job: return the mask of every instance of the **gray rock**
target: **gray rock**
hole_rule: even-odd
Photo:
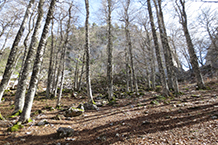
[[[98,110],[98,107],[94,104],[88,103],[84,103],[83,105],[85,110]]]
[[[71,107],[69,109],[65,111],[65,116],[68,117],[74,117],[79,116],[84,113],[84,110],[82,109]]]
[[[58,137],[62,138],[63,137],[70,137],[74,135],[74,129],[70,128],[63,127],[59,127],[57,131]]]

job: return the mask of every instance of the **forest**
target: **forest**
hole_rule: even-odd
[[[88,0],[81,1],[76,0],[0,0],[0,126],[0,144],[7,145],[18,144],[22,145],[37,144],[49,145],[118,144],[130,145],[135,144],[168,144],[172,145],[181,144],[203,144],[214,145],[218,144],[218,26],[217,1],[197,0]]]

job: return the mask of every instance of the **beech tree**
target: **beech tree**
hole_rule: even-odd
[[[50,92],[51,88],[53,71],[55,70],[53,70],[54,64],[54,60],[53,62],[54,56],[54,31],[53,33],[54,27],[54,19],[52,19],[51,34],[51,41],[50,56],[49,66],[48,75],[47,82],[46,93],[46,97],[49,98],[50,96]]]
[[[64,78],[65,64],[66,51],[68,42],[68,37],[70,36],[68,36],[70,31],[71,19],[72,15],[71,17],[71,10],[73,5],[71,2],[68,12],[68,17],[69,17],[68,19],[66,31],[65,36],[66,34],[65,39],[62,47],[61,60],[60,62],[61,66],[61,82],[60,89],[58,97],[57,104],[56,106],[60,106],[61,102],[59,101],[61,101],[63,86],[64,82]]]
[[[36,24],[34,30],[31,40],[31,41],[28,53],[26,59],[24,60],[25,62],[22,70],[21,71],[21,75],[20,75],[17,87],[17,90],[15,96],[15,108],[13,112],[14,113],[18,112],[20,109],[22,112],[23,108],[25,99],[25,95],[27,86],[28,77],[33,60],[36,52],[37,44],[38,39],[37,38],[39,31],[39,30],[41,26],[43,15],[43,6],[44,0],[40,0],[38,6],[38,15]]]
[[[29,89],[26,96],[23,111],[19,119],[19,121],[24,123],[29,121],[30,117],[30,115],[32,107],[33,100],[35,95],[38,82],[39,76],[40,71],[43,58],[44,49],[45,45],[45,41],[46,41],[49,30],[50,20],[51,22],[52,17],[55,7],[56,0],[51,0],[51,1],[47,15],[46,20],[41,37],[39,43],[37,50],[37,51],[34,63],[32,75],[31,77]]]
[[[108,90],[108,99],[111,100],[112,100],[113,94],[113,77],[112,70],[113,72],[112,67],[112,48],[113,50],[112,46],[113,48],[112,39],[112,33],[111,35],[112,29],[111,31],[112,27],[111,21],[112,5],[112,0],[107,0],[108,4],[107,11],[108,9],[108,17],[107,15],[108,21],[107,19],[108,27],[108,43],[107,47],[108,51],[107,49],[108,57],[107,73]]]
[[[160,35],[161,40],[164,51],[165,60],[166,64],[167,73],[168,81],[168,85],[169,89],[170,89],[176,92],[177,94],[179,91],[177,77],[174,70],[173,58],[172,57],[172,52],[170,48],[167,36],[167,34],[164,21],[162,9],[161,2],[161,0],[154,0],[154,4],[156,9],[157,19],[159,27]]]
[[[87,94],[89,98],[89,102],[92,103],[94,102],[93,99],[91,86],[90,73],[90,54],[89,39],[89,0],[85,0],[86,15],[85,26],[85,42],[86,58],[86,78],[87,90]]]
[[[198,59],[196,55],[196,53],[194,49],[194,45],[193,45],[191,37],[189,33],[188,27],[187,16],[185,6],[185,0],[177,0],[175,1],[176,5],[176,10],[179,15],[180,24],[182,25],[183,31],[186,39],[187,47],[188,45],[188,50],[190,58],[190,60],[194,73],[197,83],[198,89],[205,89],[205,85],[202,77],[198,63]]]
[[[163,65],[161,56],[160,51],[158,40],[156,32],[156,30],[154,22],[153,14],[150,0],[147,0],[148,11],[150,20],[150,24],[151,26],[152,32],[155,48],[156,55],[158,64],[158,66],[160,74],[161,84],[163,88],[162,89],[163,93],[162,91],[163,95],[168,96],[169,94],[169,89],[167,84],[165,75]]]
[[[130,9],[131,0],[126,0],[122,2],[123,10],[122,18],[120,20],[124,22],[125,24],[125,30],[126,40],[126,44],[128,48],[128,53],[130,54],[126,57],[129,57],[130,61],[130,66],[129,66],[131,78],[130,76],[130,88],[132,92],[133,90],[133,83],[135,86],[135,91],[138,92],[138,88],[136,76],[135,71],[133,60],[133,51],[131,39],[130,26],[130,22],[133,21],[134,17],[130,18],[130,13],[133,13]]]
[[[11,48],[11,50],[8,59],[3,76],[3,78],[0,84],[0,103],[2,98],[2,97],[5,90],[7,86],[14,69],[18,60],[19,53],[19,49],[18,45],[24,32],[25,28],[30,12],[32,6],[35,0],[30,0],[25,13],[22,23],[18,32]]]

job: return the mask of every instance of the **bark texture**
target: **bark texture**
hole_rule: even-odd
[[[188,50],[190,58],[190,63],[191,61],[192,68],[194,72],[195,77],[197,82],[198,89],[205,89],[205,85],[202,77],[198,63],[198,59],[195,52],[191,37],[190,36],[188,28],[187,17],[185,9],[185,0],[179,0],[179,4],[177,0],[176,0],[176,4],[178,9],[178,13],[180,14],[180,22],[183,28],[184,34],[186,39],[187,47],[188,45]]]
[[[163,65],[160,53],[160,49],[159,47],[158,40],[156,32],[156,29],[154,23],[153,15],[152,11],[151,4],[150,0],[147,0],[148,10],[150,19],[150,23],[152,31],[152,33],[154,41],[155,48],[156,54],[158,65],[159,70],[160,74],[161,82],[163,89],[163,95],[167,96],[169,95],[169,91],[165,76]]]
[[[168,83],[169,88],[177,93],[179,92],[178,85],[178,83],[176,75],[174,70],[174,66],[173,62],[172,53],[168,42],[166,29],[165,26],[163,16],[161,4],[161,2],[162,1],[158,0],[158,4],[157,5],[156,0],[154,0],[155,5],[157,14],[158,22],[159,27],[160,35],[161,40],[164,51],[164,53],[166,64],[167,71]]]
[[[126,3],[126,7],[124,9],[124,17],[125,27],[126,41],[129,52],[130,62],[130,70],[131,74],[129,75],[131,75],[130,80],[130,88],[132,92],[133,90],[133,83],[135,86],[135,91],[138,92],[138,88],[135,72],[133,60],[132,45],[130,33],[129,28],[130,23],[129,16],[129,12],[130,0],[127,0]]]
[[[39,4],[38,5],[38,16],[34,31],[32,37],[28,53],[22,70],[21,75],[19,79],[17,87],[17,91],[15,95],[15,108],[13,112],[14,113],[18,112],[20,109],[22,112],[24,104],[25,96],[27,85],[28,77],[33,60],[36,52],[37,42],[38,41],[37,38],[41,24],[43,16],[43,6],[44,0],[40,0]]]
[[[65,64],[66,50],[68,42],[68,38],[70,30],[71,18],[71,11],[72,5],[71,3],[69,10],[68,9],[69,13],[69,17],[67,25],[66,35],[65,40],[62,47],[61,60],[60,64],[62,65],[61,68],[62,68],[61,73],[61,81],[60,90],[58,96],[57,105],[55,106],[60,106],[61,104],[62,91],[63,89],[64,80]]]
[[[112,46],[113,48],[112,40],[112,36],[111,31],[112,27],[111,22],[111,11],[112,13],[111,6],[111,0],[108,0],[108,43],[107,47],[108,51],[107,49],[108,57],[107,72],[108,89],[108,99],[111,100],[112,100],[113,96],[113,81],[112,66]]]
[[[5,90],[9,82],[11,76],[16,65],[17,59],[18,59],[19,51],[18,45],[24,32],[27,21],[33,4],[36,1],[34,0],[30,0],[25,13],[23,20],[21,24],[18,32],[13,43],[8,59],[5,70],[3,76],[3,78],[0,84],[0,103],[2,98],[2,97]]]
[[[52,74],[53,69],[53,65],[54,65],[53,61],[54,51],[54,37],[53,32],[54,24],[54,20],[52,20],[51,36],[52,41],[51,39],[51,42],[50,57],[49,66],[48,77],[47,81],[46,96],[48,98],[50,98],[50,93],[52,80],[52,76],[53,72]]]
[[[22,123],[28,122],[29,118],[30,120],[30,115],[32,107],[33,100],[35,95],[39,78],[40,68],[41,70],[41,65],[43,60],[43,56],[45,45],[45,41],[46,41],[49,30],[50,20],[51,22],[52,17],[55,7],[56,0],[51,0],[51,1],[47,15],[46,20],[41,37],[37,50],[36,57],[34,63],[32,75],[31,77],[29,89],[27,95],[25,99],[25,103],[24,106],[23,111],[19,119],[19,121],[24,122]]]
[[[93,99],[91,86],[90,73],[90,54],[89,39],[89,1],[87,0],[85,0],[86,13],[85,28],[85,42],[86,58],[86,76],[87,90],[87,94],[89,98],[89,102],[93,103],[94,102]]]

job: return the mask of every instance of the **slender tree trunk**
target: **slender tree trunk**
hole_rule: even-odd
[[[152,57],[150,61],[151,65],[151,71],[152,77],[151,75],[152,85],[152,89],[155,90],[156,84],[155,86],[156,81],[156,77],[155,66],[155,57],[154,53],[155,53],[153,48],[151,48],[150,52]]]
[[[205,85],[202,77],[198,63],[198,59],[195,52],[191,37],[190,36],[188,29],[187,22],[187,17],[185,9],[185,0],[179,0],[180,4],[180,7],[179,5],[177,1],[178,0],[176,0],[176,4],[179,12],[180,14],[180,21],[182,25],[184,33],[186,40],[187,45],[188,47],[188,51],[190,56],[190,60],[192,67],[194,71],[195,79],[196,77],[198,89],[205,89]]]
[[[24,18],[21,25],[19,30],[13,43],[8,59],[5,70],[3,76],[3,78],[0,84],[0,103],[4,92],[4,91],[6,88],[12,74],[14,67],[15,69],[16,60],[19,54],[19,50],[18,45],[20,41],[22,36],[25,29],[26,24],[31,10],[31,8],[35,0],[30,0],[26,10],[26,12],[24,16]]]
[[[51,22],[52,17],[55,7],[56,0],[51,0],[51,1],[45,24],[43,30],[37,51],[36,58],[34,63],[32,75],[31,77],[29,89],[27,95],[25,99],[25,103],[24,106],[23,111],[19,119],[19,121],[23,122],[24,123],[29,121],[30,117],[30,115],[32,107],[33,100],[36,92],[39,76],[40,71],[43,58],[43,55],[45,44],[49,30],[50,20]]]
[[[57,89],[59,81],[60,69],[60,65],[61,67],[60,62],[58,65],[58,59],[59,57],[58,56],[61,50],[61,45],[60,47],[61,43],[59,46],[59,48],[56,53],[55,61],[55,65],[53,79],[53,88],[52,86],[53,90],[54,97],[56,97],[57,93]]]
[[[112,46],[113,47],[111,35],[111,11],[112,13],[111,8],[111,0],[108,0],[108,43],[107,47],[108,51],[107,49],[108,57],[107,72],[108,91],[108,100],[112,100],[113,98],[113,81],[112,66],[112,48],[113,50]]]
[[[69,13],[69,17],[67,25],[66,36],[62,49],[61,60],[60,64],[62,65],[61,76],[61,82],[60,89],[58,97],[57,104],[56,106],[60,106],[61,102],[62,93],[64,81],[65,64],[66,51],[68,40],[69,33],[70,29],[71,19],[71,12],[72,4],[71,4],[68,11]]]
[[[74,90],[78,90],[78,66],[79,60],[76,60],[76,66],[74,74]],[[79,58],[78,57],[78,59],[79,59]]]
[[[61,68],[61,64],[59,61],[59,67],[57,68],[57,72],[56,79],[54,87],[54,97],[58,96],[57,95],[58,86],[60,77],[61,70],[60,66]]]
[[[151,82],[152,82],[151,86],[154,91],[155,89],[155,62],[154,49],[152,48],[152,44],[150,43],[152,43],[150,38],[148,30],[146,26],[146,24],[143,25],[146,32],[146,36],[147,42],[148,47],[149,59],[151,74]]]
[[[21,64],[22,67],[20,73],[20,75],[22,71],[24,66],[25,61],[27,57],[28,51],[29,51],[28,42],[30,35],[33,30],[35,26],[34,22],[35,16],[34,18],[33,15],[35,14],[33,13],[31,13],[29,20],[29,24],[28,29],[29,29],[27,34],[25,38],[23,43],[24,45],[24,54],[22,62],[22,66]],[[33,17],[33,22],[32,27],[31,24],[32,17]],[[39,7],[37,8],[39,9]],[[37,11],[39,12],[39,10]],[[35,7],[34,8],[35,10]]]
[[[78,91],[81,91],[82,83],[82,77],[84,72],[85,58],[86,53],[84,52],[82,65],[80,77],[79,82]]]
[[[127,0],[126,3],[126,7],[124,9],[124,13],[125,29],[126,39],[127,43],[126,41],[128,47],[130,60],[130,64],[131,68],[130,67],[131,72],[130,83],[130,88],[132,92],[133,90],[133,83],[135,86],[135,91],[138,92],[138,88],[135,72],[133,60],[132,47],[132,45],[131,38],[129,30],[129,12],[130,0]]]
[[[153,37],[155,46],[156,54],[158,63],[158,67],[160,72],[160,76],[161,82],[163,89],[163,95],[167,96],[169,95],[169,91],[165,76],[164,70],[163,68],[163,64],[161,58],[160,50],[158,42],[158,40],[155,27],[154,22],[152,11],[151,7],[151,3],[150,0],[147,0],[148,9],[150,20],[150,22],[152,30]]]
[[[162,11],[161,0],[158,0],[158,4],[160,12],[160,20],[162,24],[163,32],[164,36],[163,34],[164,43],[166,44],[167,52],[169,57],[168,58],[169,60],[171,73],[173,81],[173,87],[175,88],[173,88],[176,93],[179,93],[179,87],[178,82],[177,75],[175,71],[173,61],[172,50],[170,49],[169,42],[168,42],[166,29],[164,21],[163,13]]]
[[[127,47],[125,49],[125,59],[126,63],[125,61],[126,65],[126,92],[129,92],[129,87],[130,87],[132,91],[133,87],[132,85],[129,84],[133,84],[129,82],[131,82],[131,79],[129,74],[130,74],[129,70],[130,72],[129,65],[129,59]]]
[[[24,45],[24,51],[21,67],[19,73],[19,77],[17,79],[18,83],[20,78],[21,79],[22,72],[24,67],[25,61],[26,60],[29,49],[28,45],[28,41],[31,33],[35,26],[34,22],[35,16],[33,19],[33,24],[32,25],[34,26],[31,26],[31,21],[34,14],[35,13],[31,13],[29,20],[29,24],[28,29],[29,29],[27,34],[25,38],[23,43]],[[15,86],[15,82],[14,84],[12,88],[16,87]]]
[[[168,42],[166,30],[163,18],[162,8],[161,6],[161,2],[162,1],[158,0],[158,5],[157,7],[156,0],[154,0],[155,5],[157,14],[158,22],[160,33],[161,41],[164,49],[164,53],[166,64],[168,80],[168,84],[169,88],[177,93],[179,92],[178,85],[178,83],[176,75],[174,70],[174,66],[173,62],[172,53]]]
[[[90,54],[89,39],[89,1],[87,0],[85,0],[86,12],[85,30],[85,35],[86,41],[85,39],[86,43],[85,41],[86,58],[86,76],[87,90],[87,94],[89,98],[89,102],[93,103],[94,102],[93,99],[91,87],[90,72]]]
[[[25,97],[26,89],[27,85],[28,77],[30,70],[31,65],[33,61],[35,55],[37,44],[37,38],[41,24],[43,16],[43,6],[44,0],[40,0],[38,7],[38,16],[34,31],[34,33],[33,33],[29,49],[24,65],[23,69],[20,76],[17,88],[17,91],[15,95],[15,108],[13,112],[14,113],[18,112],[20,110],[22,111],[23,109]]]
[[[64,78],[65,64],[65,60],[64,62],[65,58],[66,47],[67,46],[63,47],[62,51],[61,62],[60,62],[62,66],[61,69],[62,67],[61,72],[61,81],[60,88],[57,101],[57,106],[56,104],[57,107],[61,105],[62,89],[63,91]]]
[[[168,43],[167,45],[166,42],[164,38],[163,29],[160,19],[161,19],[160,13],[157,5],[156,0],[153,0],[155,6],[157,18],[159,28],[161,41],[163,49],[165,61],[166,69],[167,74],[166,72],[166,76],[168,79],[167,83],[168,81],[168,86],[170,90],[174,90],[172,75],[171,70],[170,63],[168,57],[169,59],[169,54],[167,48]]]
[[[50,94],[52,81],[52,77],[53,63],[53,58],[54,54],[53,56],[54,52],[54,36],[53,31],[54,25],[54,21],[52,18],[51,36],[51,40],[52,38],[51,42],[50,57],[49,67],[48,76],[47,82],[46,95],[47,98],[50,98]]]

